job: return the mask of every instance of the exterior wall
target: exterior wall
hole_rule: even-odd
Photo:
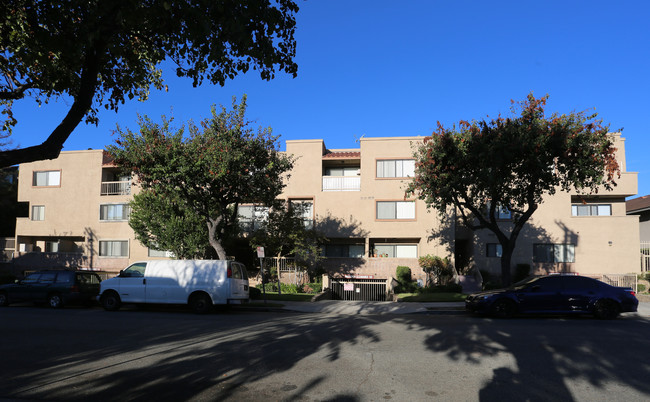
[[[29,218],[17,218],[16,235],[16,245],[18,257],[14,262],[18,267],[53,266],[71,266],[116,272],[126,267],[132,261],[147,259],[148,250],[137,241],[127,221],[100,221],[100,205],[126,203],[130,201],[132,195],[101,195],[103,160],[103,150],[63,151],[57,159],[21,164],[19,171],[18,201],[29,202]],[[99,242],[107,240],[125,240],[129,242],[129,256],[116,258],[99,256]],[[33,173],[37,171],[60,171],[60,185],[43,187],[33,186]],[[32,206],[45,206],[45,220],[32,221]],[[59,253],[46,253],[45,240],[59,241]],[[25,251],[19,251],[22,243]]]
[[[580,204],[577,190],[570,193],[558,191],[555,195],[547,197],[530,219],[518,238],[511,264],[529,264],[533,273],[564,272],[575,272],[580,274],[635,273],[640,271],[639,238],[638,217],[626,215],[625,198],[637,193],[637,173],[623,171],[625,167],[624,139],[618,134],[614,134],[615,145],[617,149],[617,159],[621,168],[621,175],[612,191],[600,189],[597,194],[583,195],[583,199],[588,203],[601,204],[611,204],[612,216],[571,216],[572,195],[574,199],[573,204]],[[573,244],[575,248],[574,263],[537,263],[533,261],[533,244]],[[499,243],[495,235],[486,231],[481,231],[473,236],[473,260],[476,267],[500,275],[500,258],[486,257],[486,243]]]

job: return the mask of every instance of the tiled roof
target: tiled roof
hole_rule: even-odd
[[[640,211],[650,209],[650,195],[643,196],[633,199],[626,201],[626,209],[628,213],[634,211]]]
[[[356,152],[346,151],[344,152],[328,152],[322,156],[324,157],[322,158],[360,158],[361,156],[361,152]]]

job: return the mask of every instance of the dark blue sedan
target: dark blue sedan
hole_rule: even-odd
[[[613,319],[623,312],[637,312],[638,301],[632,288],[615,287],[592,278],[574,275],[548,275],[550,276],[531,277],[508,288],[477,293],[468,296],[465,301],[466,311],[485,314],[503,318],[508,318],[518,314],[592,314],[599,319]]]

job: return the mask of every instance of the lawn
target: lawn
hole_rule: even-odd
[[[405,302],[464,302],[467,295],[459,293],[443,292],[436,292],[434,293],[402,293],[397,295],[398,301]]]

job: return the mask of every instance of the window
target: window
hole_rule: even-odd
[[[326,257],[332,257],[355,258],[362,258],[365,253],[365,244],[325,244],[322,249],[322,254]]]
[[[251,232],[260,229],[266,221],[268,216],[268,207],[257,205],[238,205],[238,217],[240,230]]]
[[[33,172],[33,186],[60,186],[60,181],[61,171],[41,171],[39,172]]]
[[[376,219],[393,220],[415,219],[415,201],[378,201],[376,204]]]
[[[488,243],[486,246],[486,253],[487,257],[495,257],[499,258],[502,257],[502,245],[497,243]]]
[[[325,176],[332,176],[339,177],[343,176],[347,177],[352,176],[359,176],[360,167],[356,166],[352,167],[329,167],[325,168]]]
[[[290,201],[290,207],[298,217],[302,218],[304,226],[308,229],[312,229],[314,224],[313,213],[313,200],[303,200],[295,199]]]
[[[125,269],[121,272],[120,277],[144,277],[144,273],[146,268],[147,263],[145,262],[138,262],[140,263],[135,263],[131,265]]]
[[[533,244],[533,261],[545,263],[545,262],[560,263],[571,263],[575,262],[575,246],[572,244]]]
[[[100,221],[123,221],[128,220],[130,213],[130,208],[128,204],[105,204],[100,206]]]
[[[55,253],[59,251],[59,242],[57,241],[46,241],[45,244],[45,252],[50,252]]]
[[[495,209],[495,218],[498,220],[509,220],[512,218],[512,214],[510,210],[506,207],[500,206],[502,205],[497,205]],[[490,208],[490,202],[488,202],[486,206],[486,216],[489,212]]]
[[[44,219],[45,210],[45,206],[32,206],[32,211],[31,220],[34,221],[43,221]]]
[[[415,170],[415,160],[409,159],[403,159],[399,160],[377,160],[377,178],[394,178],[413,177]]]
[[[377,257],[400,258],[418,258],[417,245],[413,244],[375,244],[374,247],[375,253]]]
[[[575,204],[571,206],[572,210],[572,216],[612,216],[611,208],[611,204],[591,204],[583,205],[581,204],[577,205]]]
[[[128,241],[99,241],[99,256],[108,257],[128,257],[128,250],[129,248]]]

